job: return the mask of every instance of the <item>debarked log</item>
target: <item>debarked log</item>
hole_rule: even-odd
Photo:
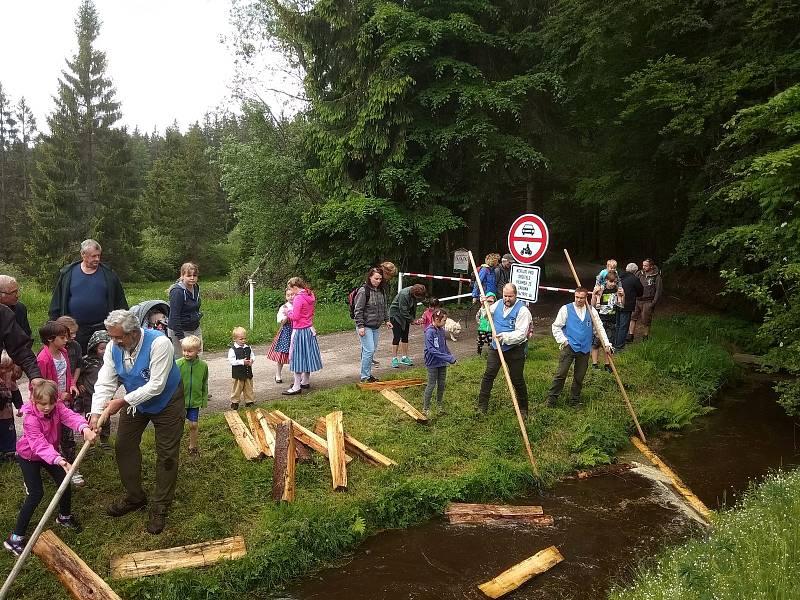
[[[352,454],[360,457],[364,460],[376,466],[389,466],[396,465],[396,462],[358,440],[350,435],[345,430],[344,435],[345,446],[346,450]],[[316,422],[315,427],[315,431],[319,436],[326,435],[326,426],[325,419],[321,417]]]
[[[164,549],[134,553],[111,558],[111,576],[116,579],[147,576],[166,572],[180,568],[188,568],[208,566],[222,560],[231,560],[243,557],[247,554],[244,539],[241,535],[227,538]]]
[[[342,490],[347,488],[347,473],[345,457],[345,447],[343,427],[343,418],[342,411],[333,411],[325,417],[326,425],[326,437],[328,452],[328,456],[332,478],[332,485],[334,490]]]
[[[292,420],[294,427],[294,434],[297,439],[314,450],[328,456],[327,441],[303,426]],[[275,425],[280,422],[291,419],[280,411],[276,410],[266,413],[266,418],[271,425]],[[353,458],[347,454],[345,460],[349,463]]]
[[[229,410],[224,412],[225,417],[237,443],[242,451],[246,459],[253,460],[263,458],[263,454],[257,443],[236,410]]]
[[[253,410],[247,410],[246,413],[247,421],[253,437],[256,441],[261,451],[265,456],[269,457],[273,456],[272,450],[267,443],[267,441],[261,426]]]
[[[404,412],[417,421],[423,423],[428,421],[427,417],[404,399],[402,396],[393,390],[389,389],[385,389],[380,391],[381,394]]]
[[[563,560],[563,557],[554,545],[539,552],[533,556],[515,565],[491,580],[478,586],[481,591],[490,598],[498,598],[516,589],[534,577],[545,572]]]

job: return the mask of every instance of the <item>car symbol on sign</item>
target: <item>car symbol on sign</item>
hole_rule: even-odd
[[[526,235],[533,236],[536,234],[535,229],[533,225],[529,223],[524,225],[521,231],[521,235],[526,236]]]

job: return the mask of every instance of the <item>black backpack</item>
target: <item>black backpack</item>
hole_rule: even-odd
[[[369,300],[370,289],[364,283],[350,290],[347,296],[347,302],[348,300],[350,318],[355,320],[355,313],[354,315],[355,305],[355,299],[357,294],[359,290],[363,287],[365,288],[367,295],[367,299],[366,301],[368,304]]]

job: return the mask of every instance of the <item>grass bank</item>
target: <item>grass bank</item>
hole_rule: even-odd
[[[634,583],[623,589],[613,590],[609,595],[610,600],[703,600],[707,598],[731,600],[768,598],[777,600],[797,598],[800,585],[800,469],[789,473],[772,474],[756,487],[750,489],[737,506],[719,515],[714,529],[707,538],[690,541],[664,552],[650,565],[637,573]]]
[[[203,319],[202,324],[204,341],[207,351],[222,350],[230,344],[232,329],[237,326],[249,327],[249,296],[232,288],[227,280],[201,281]],[[271,340],[278,328],[275,317],[278,307],[285,301],[283,291],[268,289],[257,289],[254,300],[254,329],[249,335],[250,344],[262,344]],[[321,334],[352,329],[352,324],[346,302],[335,298],[323,299],[317,305],[315,317],[315,327]],[[36,339],[38,328],[46,321],[52,291],[44,291],[33,285],[23,285],[21,300],[28,306],[30,322]],[[131,305],[147,300],[158,299],[168,300],[167,290],[173,281],[129,284],[124,285],[127,299]]]
[[[81,535],[63,532],[64,539],[101,576],[107,577],[111,555],[174,546],[239,534],[246,538],[248,557],[205,570],[185,571],[113,584],[123,597],[177,599],[263,597],[290,578],[300,576],[356,546],[365,537],[382,529],[406,527],[438,515],[449,500],[479,501],[508,500],[538,486],[548,486],[573,469],[607,462],[627,441],[633,428],[610,373],[589,370],[581,406],[540,406],[555,369],[557,352],[551,339],[533,342],[525,369],[533,408],[527,431],[541,470],[538,479],[532,475],[502,377],[497,379],[488,416],[477,418],[473,406],[485,362],[476,356],[448,369],[447,414],[434,415],[429,426],[418,425],[376,393],[359,391],[354,385],[305,395],[294,400],[272,404],[307,426],[333,409],[343,409],[348,432],[396,460],[398,466],[384,470],[353,461],[348,470],[348,491],[332,493],[327,461],[316,455],[314,462],[297,465],[297,502],[279,506],[270,501],[272,461],[245,462],[220,414],[201,417],[199,458],[188,458],[182,449],[177,498],[164,533],[156,538],[145,533],[146,518],[140,513],[114,520],[105,516],[104,507],[121,492],[112,457],[95,452],[82,470],[90,484],[75,494],[76,514],[87,526]],[[707,410],[708,394],[733,374],[735,368],[723,340],[732,322],[719,318],[695,317],[657,321],[650,342],[635,345],[618,357],[617,363],[646,431],[680,427]],[[15,592],[22,598],[53,600],[66,597],[56,580],[33,558],[19,579]],[[6,492],[0,499],[0,531],[10,530],[22,497],[19,471],[14,465],[0,466],[0,485]],[[145,480],[152,482],[152,434],[145,434]],[[410,388],[402,393],[413,404],[421,406],[422,389]],[[0,572],[11,570],[11,557],[0,556]],[[413,369],[408,374],[422,376],[423,369]]]

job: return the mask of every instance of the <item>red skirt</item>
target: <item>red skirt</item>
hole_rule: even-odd
[[[279,364],[285,365],[289,363],[289,348],[291,337],[292,329],[290,324],[286,324],[278,330],[268,351],[267,358]]]

